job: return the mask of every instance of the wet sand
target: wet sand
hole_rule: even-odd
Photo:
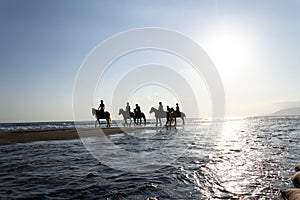
[[[23,143],[37,141],[57,140],[78,139],[81,137],[88,137],[97,136],[101,135],[100,128],[93,128],[79,129],[80,131],[80,137],[77,131],[75,128],[71,128],[67,129],[61,129],[39,130],[34,130],[18,131],[14,131],[0,132],[0,145],[7,144]],[[103,133],[106,134],[113,134],[124,133],[124,131],[132,131],[136,128],[124,128],[115,127],[111,128],[102,128]]]

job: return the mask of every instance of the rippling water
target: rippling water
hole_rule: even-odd
[[[92,156],[80,140],[48,141],[0,146],[0,196],[5,199],[10,198],[82,199],[146,199],[151,197],[159,199],[282,199],[278,190],[293,187],[289,179],[294,172],[294,166],[300,162],[300,148],[299,144],[300,134],[300,117],[258,117],[226,121],[222,132],[203,136],[205,125],[181,127],[177,130],[154,132],[150,130],[138,133],[113,135],[109,137],[112,142],[127,151],[139,153],[151,149],[160,149],[162,144],[174,152],[179,157],[168,164],[164,164],[155,170],[141,173],[130,170],[122,171],[112,167],[105,162],[101,162]],[[122,160],[120,155],[115,154],[114,157]],[[175,142],[169,143],[173,138],[177,138]],[[129,167],[135,166],[132,162]],[[126,162],[122,168],[126,168]]]

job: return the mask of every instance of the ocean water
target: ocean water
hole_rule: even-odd
[[[60,121],[56,122],[33,122],[13,123],[0,123],[0,132],[7,131],[17,131],[36,130],[47,130],[60,129],[64,129],[75,128],[75,123],[72,121]],[[76,123],[76,127],[79,128],[91,128],[95,127],[95,121],[77,121]],[[123,126],[124,122],[123,120],[112,120],[112,127]],[[147,122],[148,125],[153,126],[154,124],[154,120],[152,119],[148,119]],[[106,121],[101,119],[101,127],[106,127]],[[96,126],[99,126],[98,122]],[[128,122],[129,124],[129,119]]]
[[[110,156],[119,160],[123,170],[120,170],[119,166],[114,166],[107,160],[99,160],[89,152],[84,144],[84,140],[44,141],[0,146],[0,197],[4,199],[24,199],[28,198],[51,199],[165,199],[281,199],[280,190],[293,187],[289,179],[294,173],[294,166],[300,162],[300,147],[299,143],[300,135],[300,116],[292,116],[288,117],[257,117],[238,119],[225,121],[222,132],[207,132],[207,122],[193,120],[188,122],[186,126],[179,126],[177,130],[160,129],[159,131],[145,129],[126,134],[120,134],[108,136],[110,141],[124,150],[138,154],[145,152],[149,153],[163,149],[168,150],[172,153],[163,155],[176,155],[169,163],[167,157],[157,156],[158,162],[160,158],[162,165],[152,170],[153,158],[144,157],[144,161],[149,163],[148,170],[135,172],[135,168],[140,163],[122,161],[122,155],[112,153]],[[93,139],[87,137],[87,141]]]

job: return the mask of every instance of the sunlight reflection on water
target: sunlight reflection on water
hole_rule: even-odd
[[[155,197],[162,199],[282,199],[279,190],[294,187],[289,179],[294,173],[294,167],[300,160],[299,153],[300,149],[299,144],[300,118],[268,118],[264,117],[226,121],[222,132],[207,134],[205,126],[188,126],[181,128],[176,132],[162,132],[156,135],[156,132],[147,130],[144,135],[137,133],[125,135],[111,135],[110,139],[122,148],[130,152],[139,152],[146,156],[144,163],[134,163],[131,159],[126,160],[120,155],[107,151],[111,158],[119,161],[124,169],[131,167],[149,167],[149,172],[145,173],[122,171],[112,168],[93,158],[89,152],[85,149],[80,140],[52,141],[37,142],[22,144],[0,146],[0,195],[13,199],[17,197],[22,198],[72,198],[76,199],[89,198],[114,199],[145,199],[149,197]],[[147,157],[156,149],[160,149],[162,144],[166,150],[172,150],[160,157]],[[176,159],[171,162],[166,162],[164,155],[175,155]],[[97,143],[97,138],[89,137],[86,142]],[[176,140],[168,141],[176,136]]]

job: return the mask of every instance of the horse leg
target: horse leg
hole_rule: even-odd
[[[167,115],[166,121],[167,119],[165,126],[167,126],[169,122],[169,117]]]
[[[110,121],[111,123],[110,118],[109,116],[108,118],[106,118],[107,123],[107,127],[111,127]]]
[[[171,130],[171,124],[172,118],[173,117],[169,116],[166,123],[167,131],[169,126]]]
[[[161,118],[157,118],[159,119],[160,127],[162,126]]]
[[[184,117],[181,117],[182,121],[183,121],[183,125],[185,125],[185,122]]]
[[[143,120],[144,118],[144,123],[146,126],[146,117],[144,115]]]
[[[177,121],[176,117],[174,117],[174,127],[176,130]]]
[[[170,124],[170,117],[167,117],[166,125],[164,126],[168,127]]]
[[[138,118],[135,118],[134,122],[136,126],[138,123]]]

